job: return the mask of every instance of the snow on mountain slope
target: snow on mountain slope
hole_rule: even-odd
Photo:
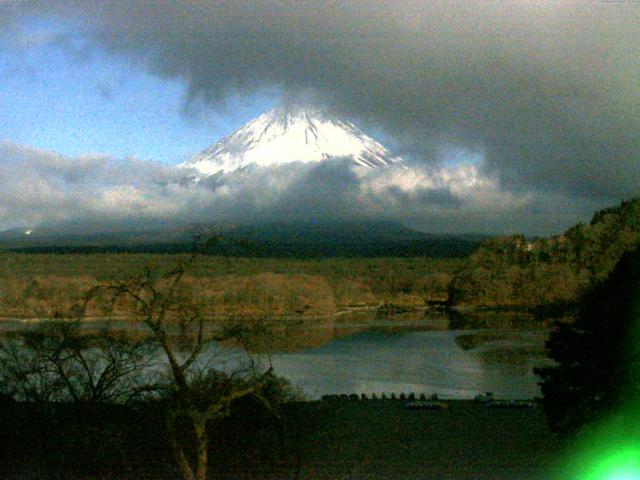
[[[369,168],[383,166],[401,162],[400,157],[392,157],[385,147],[361,131],[351,123],[318,109],[292,109],[278,108],[263,114],[215,144],[196,155],[182,166],[195,168],[204,174],[228,173],[249,165],[266,166],[284,164],[297,161],[302,162],[317,162],[334,157],[350,157],[356,165]]]

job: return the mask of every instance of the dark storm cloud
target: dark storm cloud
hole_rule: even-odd
[[[211,194],[226,212],[242,205],[281,205],[283,211],[307,195],[342,205],[369,194],[367,206],[379,213],[395,212],[419,223],[420,217],[411,213],[414,206],[423,215],[455,228],[522,225],[522,230],[556,228],[578,212],[639,193],[640,165],[640,60],[640,5],[633,2],[514,2],[378,0],[324,1],[123,1],[96,2],[24,2],[19,10],[25,14],[56,16],[67,28],[66,36],[82,47],[86,43],[130,60],[133,65],[165,78],[178,78],[187,82],[187,101],[223,102],[228,95],[276,87],[292,102],[312,100],[327,103],[348,116],[371,123],[393,135],[402,153],[428,165],[441,158],[437,153],[449,147],[484,156],[483,177],[493,179],[485,192],[482,181],[464,193],[466,182],[399,189],[372,177],[359,182],[359,193],[349,190],[340,176],[321,171],[312,173],[326,175],[320,192],[313,192],[312,181],[301,177],[295,194],[253,187],[259,177],[274,188],[278,179],[263,172],[248,176],[239,175],[211,193],[190,196],[186,201],[195,212],[211,208]],[[285,178],[304,174],[295,169],[277,173]]]
[[[284,191],[282,196],[274,206],[276,211],[301,219],[305,219],[322,217],[347,218],[352,216],[359,210],[357,197],[361,181],[351,169],[351,162],[336,159],[309,166],[304,169],[304,174],[289,188]],[[366,210],[361,210],[359,216],[366,217]]]
[[[448,190],[444,189],[435,190],[423,189],[416,192],[407,192],[397,185],[389,188],[389,194],[396,196],[398,200],[402,200],[408,204],[415,202],[424,205],[433,205],[451,207],[459,207],[463,203]]]
[[[34,8],[72,21],[99,47],[127,58],[162,77],[186,79],[190,100],[222,101],[231,92],[250,91],[274,84],[294,100],[312,97],[382,127],[396,136],[403,149],[428,162],[438,144],[448,144],[485,154],[487,168],[500,177],[504,186],[515,191],[534,190],[610,200],[637,194],[640,175],[640,61],[636,51],[640,41],[640,6],[631,2],[437,2],[382,0],[353,0],[348,2],[310,1],[178,2],[172,1],[36,3]]]

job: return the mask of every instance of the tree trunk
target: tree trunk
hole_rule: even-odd
[[[196,480],[206,480],[208,459],[208,441],[206,429],[206,420],[194,420],[194,427],[196,438],[196,449],[197,461]]]
[[[186,456],[183,449],[176,436],[175,423],[174,425],[175,420],[172,416],[167,419],[168,435],[175,458],[178,464],[184,480],[197,480],[189,461]]]

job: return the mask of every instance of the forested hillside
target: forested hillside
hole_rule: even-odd
[[[455,276],[450,286],[450,301],[455,305],[481,305],[486,306],[509,305],[537,305],[571,303],[582,289],[591,282],[603,279],[610,273],[623,253],[632,249],[640,242],[640,196],[617,206],[604,209],[596,213],[589,224],[577,224],[561,235],[549,238],[527,239],[521,235],[491,238],[484,241]]]

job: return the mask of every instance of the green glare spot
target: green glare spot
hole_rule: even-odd
[[[640,448],[636,447],[627,447],[605,455],[597,460],[588,468],[588,473],[583,480],[640,480]]]

